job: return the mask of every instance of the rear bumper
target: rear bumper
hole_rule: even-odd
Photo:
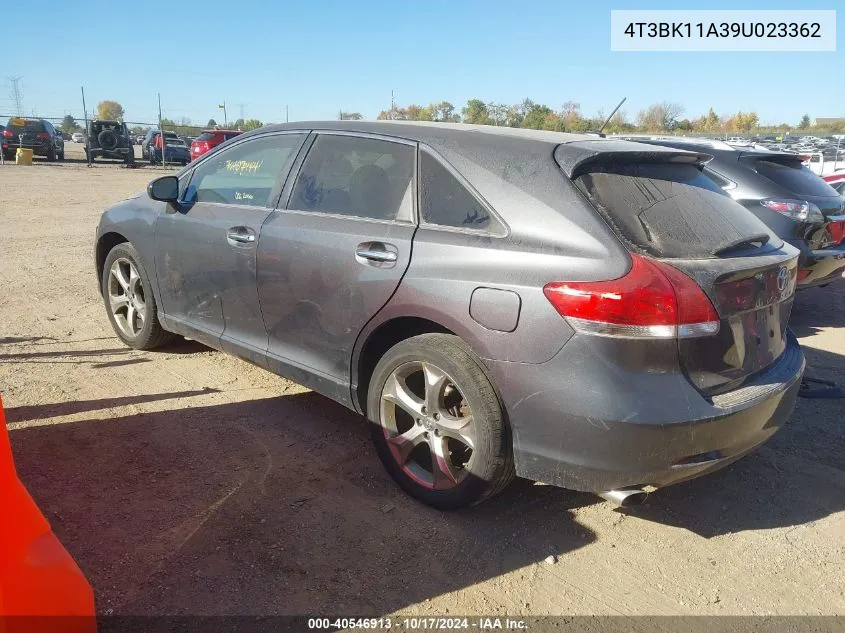
[[[706,474],[725,466],[762,444],[782,426],[791,415],[806,363],[797,341],[790,333],[788,346],[782,357],[752,383],[739,390],[711,399],[703,397],[682,374],[632,371],[589,353],[589,344],[578,348],[577,334],[552,361],[536,365],[487,361],[493,378],[501,392],[512,427],[517,474],[526,478],[580,491],[598,492],[632,486],[665,486]]]
[[[19,141],[9,142],[5,140],[1,143],[3,152],[8,153],[13,153],[20,147],[24,149],[28,149],[32,150],[34,155],[45,156],[49,153],[50,147],[50,143],[30,143],[24,142],[22,145]]]
[[[798,288],[806,288],[828,283],[840,277],[845,269],[845,243],[835,247],[816,250],[807,249],[806,244],[795,244],[801,251],[798,264],[799,271]]]

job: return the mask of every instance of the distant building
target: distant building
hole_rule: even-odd
[[[815,118],[813,125],[817,127],[828,127],[840,125],[845,124],[845,117],[834,117],[830,118]]]

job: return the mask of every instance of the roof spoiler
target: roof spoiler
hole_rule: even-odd
[[[571,180],[599,165],[636,163],[681,163],[701,166],[712,160],[713,156],[709,154],[619,140],[576,141],[560,144],[555,148],[554,157],[560,168]]]

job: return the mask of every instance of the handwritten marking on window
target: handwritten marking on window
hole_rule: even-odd
[[[251,160],[253,161],[239,160],[235,161],[227,160],[225,164],[225,169],[230,172],[240,175],[250,174],[254,174],[258,172],[263,164],[263,159],[261,160]]]

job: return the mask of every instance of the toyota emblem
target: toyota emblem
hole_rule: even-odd
[[[779,292],[782,297],[785,297],[788,293],[790,283],[790,275],[789,271],[785,266],[781,266],[778,272],[777,277],[777,287]]]

